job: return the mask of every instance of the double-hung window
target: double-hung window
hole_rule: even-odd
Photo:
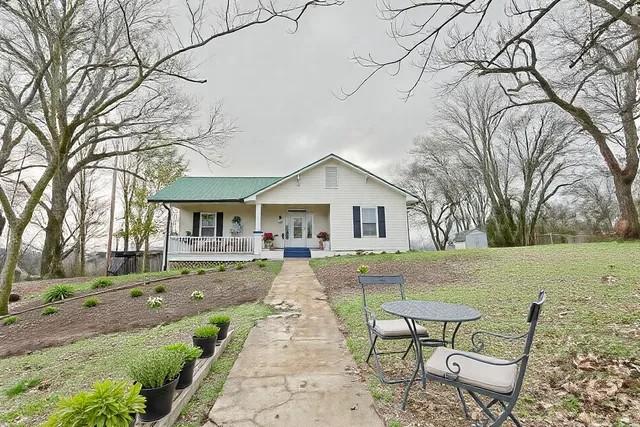
[[[216,213],[201,213],[200,236],[206,237],[209,236],[216,236]]]
[[[377,237],[378,233],[377,208],[373,207],[361,207],[361,217],[362,237]]]

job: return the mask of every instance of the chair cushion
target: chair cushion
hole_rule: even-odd
[[[411,333],[405,319],[393,319],[391,320],[376,320],[375,325],[373,329],[377,335],[383,338],[398,337],[404,337],[411,338]],[[428,335],[427,331],[423,326],[416,324],[416,331],[419,336],[424,336]]]
[[[493,391],[498,393],[507,394],[513,391],[517,377],[518,369],[517,365],[495,366],[461,356],[453,356],[449,361],[450,367],[454,361],[461,366],[458,374],[457,381],[466,384]],[[461,351],[443,347],[437,347],[430,358],[426,361],[425,366],[426,371],[433,375],[443,377],[447,374],[454,375],[447,367],[446,361],[448,356],[453,353],[460,353],[470,355],[486,361],[503,363],[508,361],[474,353]]]

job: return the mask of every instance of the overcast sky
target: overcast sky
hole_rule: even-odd
[[[338,154],[376,173],[391,178],[399,163],[405,158],[415,136],[422,132],[432,112],[432,106],[437,92],[426,82],[416,96],[404,103],[398,89],[406,88],[410,81],[383,74],[371,81],[357,94],[344,101],[336,98],[341,88],[353,88],[367,72],[350,59],[354,53],[384,55],[395,50],[394,42],[386,36],[386,23],[378,18],[375,1],[349,1],[344,6],[312,9],[303,19],[298,32],[291,34],[291,25],[282,21],[239,32],[198,52],[200,75],[208,80],[207,84],[189,88],[197,93],[203,109],[218,101],[222,101],[225,114],[235,121],[240,131],[229,143],[224,153],[224,167],[209,167],[204,161],[190,156],[191,166],[190,175],[284,175],[331,152]]]

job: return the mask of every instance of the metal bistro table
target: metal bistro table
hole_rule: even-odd
[[[421,372],[422,385],[426,387],[426,378],[422,350],[422,346],[446,346],[450,344],[451,348],[455,348],[455,341],[456,335],[462,323],[477,320],[481,318],[480,312],[473,308],[465,305],[432,301],[401,300],[383,303],[380,307],[387,313],[404,318],[412,334],[416,355],[416,365],[412,376],[405,386],[402,405],[404,411],[409,391],[419,371]],[[443,322],[442,339],[424,338],[420,339],[416,332],[416,321]],[[451,322],[456,324],[450,339],[447,339],[447,327]],[[462,394],[458,389],[460,399]]]

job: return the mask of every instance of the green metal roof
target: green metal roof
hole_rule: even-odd
[[[202,202],[225,201],[239,201],[272,184],[281,179],[280,177],[181,177],[173,183],[162,189],[148,199],[151,202]]]

